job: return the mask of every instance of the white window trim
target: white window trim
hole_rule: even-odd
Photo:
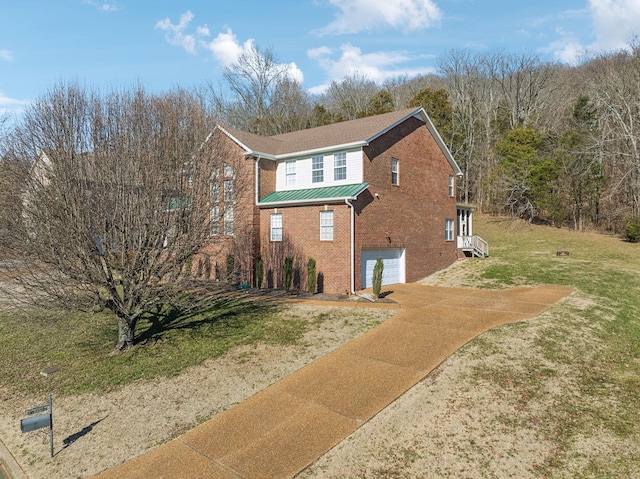
[[[398,186],[399,184],[399,160],[396,158],[392,158],[391,161],[391,181],[392,185],[394,185]],[[395,182],[394,179],[394,174],[395,176]]]
[[[449,183],[448,185],[449,197],[454,197],[455,195],[455,180],[453,175],[449,175]]]
[[[219,206],[214,204],[210,211],[210,236],[218,236],[220,233],[220,227]],[[215,233],[214,231],[215,228]]]
[[[223,228],[224,232],[224,235],[229,236],[234,236],[234,208],[232,204],[228,204],[230,205],[225,205],[224,210],[224,224]]]
[[[324,183],[324,157],[321,155],[312,157],[312,183]],[[319,160],[320,164],[320,168],[316,168],[315,161]],[[316,177],[315,173],[319,173],[320,179],[316,181]]]
[[[455,231],[454,232],[455,224],[455,223],[453,219],[446,219],[445,222],[445,241],[454,241]]]
[[[285,186],[295,186],[296,182],[296,160],[286,160],[285,165]]]
[[[340,152],[338,153],[334,153],[334,181],[342,181],[347,179],[347,156],[346,152]],[[344,178],[338,178],[340,172],[340,176],[344,176]]]
[[[270,240],[273,242],[282,241],[283,233],[283,222],[282,213],[272,213],[270,216]],[[275,231],[279,232],[279,235],[274,235]],[[276,222],[273,221],[276,219],[280,220]]]
[[[334,241],[334,210],[327,210],[325,211],[320,211],[320,241]]]

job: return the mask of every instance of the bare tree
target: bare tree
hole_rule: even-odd
[[[299,83],[292,78],[290,65],[278,62],[272,50],[253,46],[242,53],[238,60],[224,71],[223,76],[222,92],[217,92],[211,87],[215,108],[222,116],[225,122],[237,128],[263,135],[271,135],[288,131],[299,125],[291,118],[302,117],[309,109],[309,103]]]
[[[333,81],[323,96],[323,102],[326,106],[333,117],[342,121],[356,119],[361,112],[366,112],[370,99],[378,92],[379,88],[373,80],[368,80],[364,75],[358,74],[345,77],[341,82]]]
[[[636,219],[640,217],[640,45],[633,44],[629,51],[622,51],[612,55],[604,55],[590,62],[585,69],[590,94],[599,113],[599,148],[605,157],[604,168],[605,174],[610,180],[608,199],[614,215],[611,221],[619,227],[625,216],[630,216]]]
[[[195,96],[184,91],[152,96],[141,87],[102,95],[74,83],[57,85],[27,109],[9,139],[9,157],[16,160],[37,158],[23,187],[21,217],[14,218],[12,246],[23,272],[19,279],[30,304],[53,305],[76,309],[106,308],[113,312],[118,324],[117,351],[128,349],[134,344],[136,325],[143,315],[181,297],[175,284],[188,272],[191,260],[209,238],[210,199],[209,190],[211,172],[222,166],[225,156],[220,145],[206,139],[212,130],[212,120]]]

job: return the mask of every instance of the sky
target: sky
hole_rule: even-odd
[[[221,73],[251,46],[271,49],[279,63],[288,65],[291,77],[297,79],[310,93],[320,93],[333,81],[339,81],[348,75],[359,74],[380,83],[389,78],[437,72],[437,60],[451,50],[466,50],[479,54],[499,51],[513,54],[534,53],[543,61],[577,64],[586,52],[601,53],[625,48],[636,34],[640,37],[640,0],[259,0],[0,0],[0,113],[18,113],[60,81],[76,81],[106,90],[140,84],[149,90],[161,92],[177,87],[189,88],[209,83],[220,86]]]

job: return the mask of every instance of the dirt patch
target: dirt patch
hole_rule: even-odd
[[[239,348],[224,356],[188,370],[178,377],[136,382],[107,394],[90,394],[72,397],[53,398],[55,458],[49,459],[49,447],[42,432],[21,434],[20,421],[26,410],[45,402],[47,398],[35,397],[18,398],[6,391],[0,391],[0,437],[31,479],[84,477],[121,463],[173,438],[248,397],[365,331],[375,322],[383,321],[394,314],[394,310],[382,309],[341,308],[293,304],[291,313],[313,319],[321,315],[324,319],[313,324],[300,345],[287,347],[260,345]]]

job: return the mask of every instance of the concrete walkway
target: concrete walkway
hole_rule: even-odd
[[[399,312],[388,321],[283,379],[250,398],[172,441],[145,454],[99,474],[98,479],[169,478],[259,479],[291,478],[333,447],[426,376],[457,349],[484,331],[502,324],[534,317],[571,292],[568,288],[546,286],[534,288],[518,287],[503,291],[491,291],[436,287],[417,284],[392,285],[393,293],[389,296],[400,304]]]

